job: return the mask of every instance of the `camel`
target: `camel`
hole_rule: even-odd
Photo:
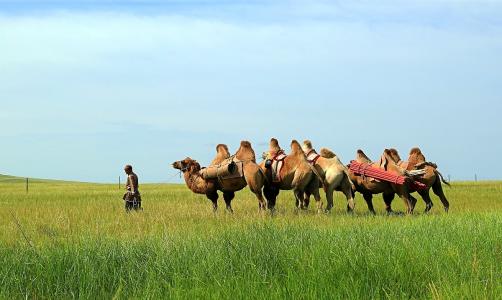
[[[322,179],[321,184],[324,189],[326,195],[327,203],[326,211],[330,211],[333,206],[333,194],[335,190],[343,192],[346,197],[349,211],[353,211],[354,208],[353,193],[354,186],[350,179],[350,175],[348,169],[332,151],[326,148],[322,148],[319,155],[312,146],[312,142],[306,139],[303,143],[302,148],[308,160],[315,168]],[[318,202],[317,205],[318,211],[322,210],[322,202]],[[306,203],[308,205],[310,195],[307,194]]]
[[[249,185],[250,190],[255,194],[259,202],[259,206],[260,210],[265,209],[266,205],[263,197],[262,190],[265,180],[265,175],[256,163],[255,154],[250,142],[246,141],[242,141],[239,149],[234,156],[239,161],[243,161],[243,177],[224,179],[204,179],[200,173],[201,168],[198,162],[188,157],[183,160],[172,163],[172,167],[182,171],[187,186],[191,191],[197,194],[205,194],[208,199],[212,201],[213,205],[213,211],[216,212],[218,207],[217,203],[218,197],[218,191],[223,192],[223,197],[226,204],[227,211],[232,212],[231,202],[235,196],[235,192],[241,190]],[[218,153],[217,158],[212,162],[217,161],[218,157],[222,158],[221,153],[226,152],[222,149],[228,149],[226,145],[221,145],[221,147],[217,147]]]
[[[425,213],[429,212],[433,205],[432,200],[429,193],[432,186],[433,192],[439,197],[444,207],[446,213],[449,211],[449,203],[443,191],[441,182],[449,186],[451,185],[446,181],[442,175],[437,169],[437,165],[426,160],[420,149],[416,147],[411,149],[408,161],[402,161],[396,149],[390,149],[391,156],[395,163],[401,167],[408,170],[419,169],[424,169],[426,174],[416,180],[421,182],[427,186],[427,188],[422,190],[416,190],[420,195],[426,204]]]
[[[408,184],[402,185],[393,184],[388,182],[378,180],[355,174],[349,170],[351,180],[355,186],[355,190],[362,194],[366,202],[371,213],[376,214],[373,206],[372,199],[373,195],[382,193],[386,208],[387,214],[394,213],[391,207],[391,203],[396,193],[401,198],[402,198],[406,207],[406,213],[411,214],[417,200],[410,195],[409,186]],[[409,179],[407,172],[398,166],[391,157],[389,149],[385,149],[378,163],[373,163],[365,154],[362,150],[357,150],[356,162],[372,164],[375,167],[381,168],[385,170],[403,176],[407,176]]]
[[[268,203],[268,208],[273,211],[275,207],[276,200],[280,190],[293,190],[296,201],[296,208],[305,209],[305,193],[312,194],[318,203],[320,202],[319,185],[319,180],[314,173],[313,168],[308,162],[304,153],[301,148],[300,144],[294,139],[291,143],[291,153],[283,159],[283,166],[280,170],[278,175],[279,181],[274,183],[272,171],[273,166],[268,164],[269,160],[265,160],[259,165],[268,177],[264,187],[264,193]],[[270,141],[270,150],[267,156],[272,159],[278,154],[282,152],[277,139],[273,138]]]

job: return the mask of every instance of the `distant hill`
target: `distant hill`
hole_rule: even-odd
[[[22,179],[21,177],[17,177],[13,176],[0,174],[0,180],[7,180],[18,179]]]

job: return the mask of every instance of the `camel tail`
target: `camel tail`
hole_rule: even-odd
[[[441,182],[442,182],[449,187],[451,187],[451,184],[447,181],[446,181],[441,173],[437,170],[434,171],[439,175]]]

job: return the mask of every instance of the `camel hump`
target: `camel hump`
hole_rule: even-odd
[[[241,141],[240,146],[243,148],[251,148],[251,143],[248,141]]]
[[[419,147],[415,147],[410,150],[410,155],[418,154],[422,154],[422,153]]]
[[[302,149],[307,156],[312,150],[313,152],[313,147],[311,141],[309,140],[305,140],[302,145]]]
[[[368,162],[372,162],[371,161],[367,155],[360,149],[358,149],[357,152],[357,159],[361,159]]]
[[[321,157],[331,159],[331,158],[335,158],[336,156],[336,154],[329,149],[327,148],[321,148],[320,153]]]
[[[423,162],[426,161],[426,158],[418,147],[415,147],[410,150],[409,161],[411,161],[415,164],[419,162]]]
[[[297,140],[292,140],[291,145],[292,154],[297,154],[299,153],[304,154],[302,149],[301,146]]]
[[[279,147],[279,143],[277,139],[275,138],[271,138],[270,142],[270,146],[274,146]]]
[[[401,161],[400,155],[399,155],[398,151],[394,148],[390,148],[389,151],[391,157],[397,162]]]
[[[229,147],[225,144],[218,144],[216,147],[216,152],[218,152],[229,153],[228,148]]]
[[[245,161],[248,160],[255,162],[256,160],[255,153],[249,141],[241,141],[240,147],[235,156],[237,159]]]

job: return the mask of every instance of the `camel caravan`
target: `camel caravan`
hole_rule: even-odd
[[[417,192],[426,204],[425,213],[429,212],[433,205],[429,192],[431,188],[440,199],[447,213],[449,209],[449,203],[443,192],[442,183],[449,185],[437,169],[437,165],[427,161],[419,148],[413,148],[407,161],[402,161],[396,149],[385,149],[378,162],[370,160],[361,149],[357,151],[355,159],[346,166],[332,150],[322,147],[318,153],[308,139],[301,144],[295,140],[291,141],[289,154],[281,148],[277,139],[271,138],[269,145],[269,150],[262,155],[262,161],[257,163],[255,153],[249,141],[242,141],[236,153],[231,155],[226,144],[219,144],[216,148],[216,155],[209,166],[203,167],[195,160],[189,157],[172,163],[172,167],[180,171],[183,175],[187,187],[196,194],[204,194],[213,203],[213,212],[217,211],[218,206],[219,190],[223,195],[227,211],[233,212],[231,204],[236,192],[248,186],[257,198],[260,211],[269,210],[274,213],[277,198],[281,190],[293,190],[296,209],[301,210],[308,209],[311,195],[315,199],[317,212],[330,212],[334,205],[333,197],[335,191],[341,192],[346,198],[348,212],[353,212],[355,205],[354,198],[357,191],[363,196],[371,213],[376,214],[372,201],[373,195],[382,194],[388,215],[394,213],[391,204],[396,195],[403,200],[407,214],[412,214],[417,202],[412,193]],[[323,205],[320,192],[321,187],[324,191],[327,203]]]

